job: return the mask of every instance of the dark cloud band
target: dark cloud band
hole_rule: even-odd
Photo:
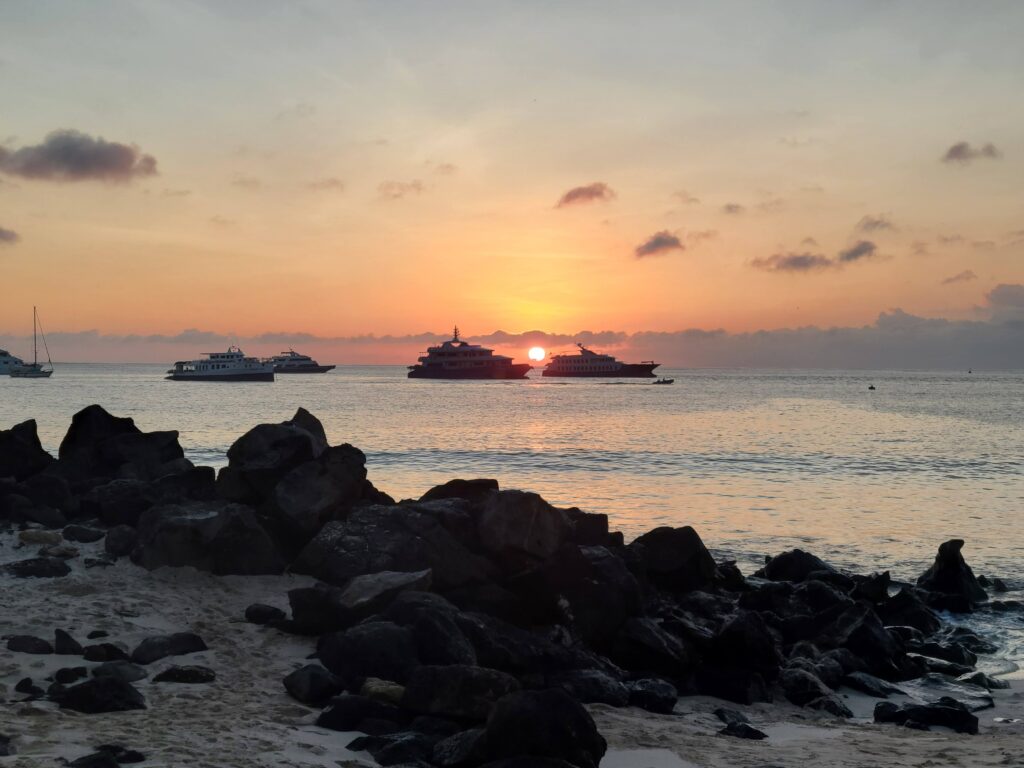
[[[32,180],[128,182],[136,178],[157,175],[157,163],[153,156],[141,153],[138,147],[94,137],[75,130],[58,130],[47,135],[42,143],[11,150],[0,148],[0,172]]]

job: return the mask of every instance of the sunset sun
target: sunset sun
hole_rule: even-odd
[[[541,347],[533,347],[529,350],[528,355],[529,359],[533,361],[542,361],[545,357],[546,354],[544,349]]]

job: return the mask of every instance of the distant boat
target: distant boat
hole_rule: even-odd
[[[674,379],[670,378],[661,378],[651,383],[654,385],[670,385],[674,383]]]
[[[300,354],[291,349],[270,358],[266,358],[263,362],[272,364],[275,373],[285,374],[300,373],[323,373],[335,369],[335,365],[321,365],[309,356]]]
[[[455,327],[452,339],[437,346],[429,347],[426,355],[419,357],[419,363],[409,367],[408,378],[446,379],[524,379],[532,367],[527,364],[515,364],[510,357],[494,354],[493,350],[477,345],[470,344],[460,339],[458,327]]]
[[[6,376],[10,374],[11,370],[26,365],[23,360],[11,354],[6,350],[0,348],[0,375]]]
[[[546,377],[601,377],[610,378],[627,377],[654,378],[653,370],[660,365],[652,361],[632,364],[620,362],[613,356],[594,352],[577,343],[579,354],[560,354],[552,356],[551,361],[544,370],[542,375]]]
[[[36,307],[33,307],[33,363],[29,364],[22,363],[10,368],[9,375],[13,378],[22,378],[31,379],[52,377],[53,368],[45,338],[38,320]],[[38,328],[38,335],[42,336],[47,357],[48,370],[38,362],[37,335]]]
[[[254,357],[248,357],[236,346],[232,346],[225,352],[204,353],[207,359],[175,362],[174,367],[167,371],[166,379],[176,381],[245,382],[271,382],[275,380],[274,367],[271,363],[262,361]]]

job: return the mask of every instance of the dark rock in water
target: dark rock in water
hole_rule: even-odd
[[[275,607],[259,603],[255,603],[247,607],[245,611],[245,618],[248,622],[259,625],[270,625],[285,620],[286,616],[284,611]]]
[[[835,573],[836,570],[815,556],[800,549],[792,549],[769,559],[758,574],[772,581],[779,581],[800,582],[804,581],[813,573],[819,572],[828,573]]]
[[[31,697],[36,698],[41,697],[46,693],[38,686],[37,686],[31,678],[24,678],[14,685],[15,692],[29,695]]]
[[[56,700],[61,708],[70,709],[88,714],[133,710],[146,708],[143,696],[129,683],[115,677],[96,677],[82,683],[69,687],[60,693]]]
[[[741,704],[751,704],[761,701],[772,701],[772,696],[768,685],[761,674],[751,670],[728,666],[722,666],[704,663],[698,666],[694,675],[694,681],[698,690],[701,694],[715,697]]]
[[[889,570],[881,573],[877,573],[867,577],[856,579],[856,584],[850,596],[855,599],[864,599],[876,604],[883,602],[888,599],[888,592],[891,585],[891,576]]]
[[[475,504],[483,503],[491,493],[499,490],[498,480],[492,479],[453,479],[441,485],[433,487],[420,497],[419,502],[426,502],[441,499],[460,498]]]
[[[64,539],[75,542],[82,543],[90,543],[98,541],[104,537],[105,533],[103,530],[82,525],[76,524],[72,524],[65,527],[62,532]]]
[[[354,626],[346,631],[323,635],[318,645],[318,656],[326,668],[339,677],[347,688],[357,689],[365,678],[372,677],[404,684],[419,663],[414,640],[409,630],[389,622],[375,622]]]
[[[85,667],[72,667],[67,668],[61,668],[55,671],[54,676],[55,682],[63,685],[67,685],[88,676],[88,669]]]
[[[363,730],[360,725],[366,720],[389,721],[401,723],[407,720],[406,715],[396,706],[375,701],[363,696],[343,694],[332,699],[328,707],[323,710],[316,721],[316,726],[338,731],[348,731]]]
[[[188,665],[180,666],[174,665],[156,675],[152,681],[156,683],[201,684],[211,683],[217,679],[214,671],[207,667],[196,665]]]
[[[613,642],[610,654],[612,660],[624,667],[639,673],[651,673],[667,676],[674,679],[685,676],[692,667],[691,654],[682,641],[662,628],[653,618],[631,618],[625,623]]]
[[[103,662],[129,659],[128,653],[121,648],[111,643],[102,643],[86,646],[83,648],[83,656],[86,661]]]
[[[0,757],[10,756],[16,754],[17,750],[12,743],[12,738],[8,736],[0,734]]]
[[[537,494],[515,490],[495,491],[488,496],[478,520],[478,532],[480,541],[484,548],[499,558],[510,562],[521,563],[523,557],[541,559],[551,557],[561,546],[571,531],[571,524],[565,512],[552,506]]]
[[[70,634],[61,629],[55,629],[54,652],[59,655],[81,655],[83,652],[83,648],[80,643],[73,638]]]
[[[926,634],[930,634],[939,630],[942,624],[937,614],[925,604],[914,589],[908,587],[904,587],[894,595],[876,606],[876,611],[886,625],[899,625],[912,627]]]
[[[574,670],[548,676],[547,687],[563,689],[579,702],[587,704],[594,703],[601,703],[616,707],[626,706],[630,701],[630,688],[604,672],[597,670]]]
[[[90,640],[104,638],[109,636],[108,632],[101,630],[93,630],[88,633],[86,637]]]
[[[476,728],[454,734],[436,743],[433,748],[430,762],[434,765],[444,768],[459,768],[466,766],[479,764],[485,757],[484,728]]]
[[[104,744],[96,747],[96,752],[71,762],[70,765],[79,767],[83,766],[95,768],[102,768],[111,764],[101,760],[103,759],[113,760],[114,765],[139,763],[145,761],[145,755],[135,750],[128,749],[120,745],[114,744]],[[81,762],[95,759],[100,762]]]
[[[890,695],[902,695],[904,691],[876,677],[865,672],[851,672],[843,677],[842,683],[849,687],[877,698],[886,698]]]
[[[487,560],[470,552],[439,520],[433,505],[458,504],[457,500],[422,505],[368,506],[355,509],[346,520],[327,523],[302,551],[292,567],[292,571],[311,575],[330,584],[343,586],[356,576],[384,571],[410,572],[432,569],[434,588],[445,590],[468,584],[485,583],[495,574],[494,566]]]
[[[139,543],[132,553],[132,561],[149,570],[165,566],[179,567],[190,566],[219,575],[236,574],[278,574],[284,569],[284,562],[266,531],[260,525],[252,509],[240,505],[211,502],[190,502],[155,507],[143,513],[139,521]]]
[[[108,752],[96,752],[78,758],[67,764],[73,768],[119,768],[119,764],[114,755]]]
[[[580,768],[597,768],[606,750],[606,742],[598,732],[593,720],[584,707],[561,690],[551,689],[540,691],[522,691],[509,694],[498,701],[487,720],[485,738],[488,757],[498,759],[527,755],[564,760]]]
[[[402,701],[403,708],[417,713],[436,716],[481,721],[487,718],[496,702],[507,694],[519,689],[519,683],[508,674],[491,669],[461,665],[438,666],[424,665],[413,670],[407,681]]]
[[[925,643],[925,634],[914,627],[906,626],[898,626],[886,625],[886,630],[906,646],[918,643]]]
[[[930,726],[938,726],[947,727],[959,733],[978,734],[978,718],[969,712],[967,708],[959,702],[949,697],[942,697],[938,702],[929,704],[908,704],[900,706],[890,702],[879,702],[874,709],[874,722],[904,724],[914,722]]]
[[[571,508],[565,511],[573,527],[568,538],[574,543],[581,546],[610,546],[609,522],[606,514],[584,512],[576,508]]]
[[[997,689],[1008,689],[1012,686],[1009,681],[992,677],[982,672],[976,672],[964,675],[957,678],[957,682],[978,686],[990,691]]]
[[[760,673],[768,679],[774,679],[782,662],[782,656],[776,640],[759,613],[741,610],[723,626],[711,645],[712,655],[723,663],[732,662]]]
[[[6,645],[7,650],[18,653],[39,654],[54,654],[54,647],[47,641],[41,638],[25,635],[14,635],[9,638]]]
[[[726,725],[739,724],[749,724],[749,719],[742,713],[736,710],[721,707],[714,709],[713,714]]]
[[[927,672],[940,674],[952,677],[956,677],[968,674],[972,671],[973,667],[966,665],[960,664],[930,657],[921,657],[919,661],[922,661]]]
[[[302,703],[312,706],[320,706],[333,697],[341,693],[344,687],[340,679],[318,664],[310,664],[292,672],[284,678],[284,687],[291,696]]]
[[[106,553],[116,558],[129,555],[134,549],[138,541],[138,533],[135,528],[128,525],[117,525],[107,531],[104,546]]]
[[[930,593],[929,602],[934,607],[950,610],[970,611],[988,599],[988,595],[978,582],[971,568],[967,564],[961,552],[965,542],[961,539],[952,539],[940,545],[936,558],[932,566],[918,578],[917,585]]]
[[[236,440],[227,453],[229,464],[218,474],[217,489],[221,497],[230,501],[257,504],[270,497],[277,483],[293,469],[318,457],[323,451],[326,440],[322,438],[322,426],[320,434],[315,435],[293,421],[292,423],[258,425]]]
[[[994,578],[992,581],[992,588],[994,592],[999,593],[1004,593],[1009,591],[1007,585],[1002,579],[998,578]]]
[[[7,430],[0,430],[0,477],[12,477],[16,480],[21,481],[47,468],[54,461],[53,457],[42,448],[37,432],[37,426],[35,420],[27,420]]]
[[[330,447],[324,427],[320,420],[304,408],[300,406],[290,420],[283,422],[284,426],[290,426],[305,430],[313,439],[313,451],[315,457],[319,456]]]
[[[946,635],[946,641],[959,645],[972,652],[978,654],[995,654],[999,649],[999,645],[979,636],[967,628],[962,626],[955,626],[950,629]]]
[[[988,709],[994,706],[994,700],[987,688],[968,682],[959,682],[948,674],[936,672],[929,672],[921,677],[903,684],[906,691],[911,695],[920,700],[933,701],[938,697],[945,696],[957,700],[972,712]]]
[[[645,678],[628,682],[629,695],[628,704],[651,712],[663,714],[671,714],[678,700],[678,692],[674,685],[664,680],[653,678]]]
[[[831,690],[815,675],[805,670],[796,668],[787,668],[782,673],[780,682],[786,697],[790,702],[799,706],[804,706],[817,699],[831,695]]]
[[[208,650],[207,646],[199,635],[189,632],[181,632],[168,635],[144,639],[131,655],[131,660],[138,664],[149,664],[161,659],[171,656],[184,655]]]
[[[973,667],[977,662],[978,656],[958,642],[938,642],[931,641],[922,643],[909,645],[907,649],[916,653],[966,666]]]
[[[694,529],[689,526],[674,528],[663,526],[643,534],[627,546],[634,554],[651,582],[666,589],[682,592],[698,589],[711,583],[718,576],[717,565]]]
[[[761,740],[767,738],[767,734],[757,729],[745,722],[729,722],[719,733],[725,735],[754,740]]]
[[[67,576],[72,570],[63,559],[48,557],[37,557],[6,564],[3,569],[14,576],[21,578],[51,578]]]
[[[121,660],[117,660],[102,663],[92,670],[93,677],[115,677],[129,683],[138,681],[148,677],[148,672],[142,667],[129,661]]]

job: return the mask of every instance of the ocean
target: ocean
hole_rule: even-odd
[[[676,383],[653,387],[649,381],[542,379],[537,371],[526,381],[450,382],[408,380],[401,366],[343,366],[325,375],[281,376],[272,384],[213,384],[164,381],[164,366],[63,364],[49,381],[0,378],[0,429],[31,417],[37,420],[44,447],[55,452],[74,412],[96,402],[118,416],[131,416],[143,430],[177,429],[188,457],[197,463],[222,466],[230,443],[256,423],[286,420],[302,405],[322,420],[331,443],[349,442],[366,452],[370,480],[396,498],[417,497],[432,486],[456,477],[495,477],[503,487],[536,491],[554,504],[609,514],[613,526],[631,538],[658,525],[692,525],[717,556],[734,558],[748,575],[768,555],[799,546],[836,565],[861,571],[890,570],[896,579],[913,579],[929,565],[939,544],[950,538],[966,539],[964,554],[976,573],[1004,578],[1014,590],[1005,598],[1022,599],[1024,584],[1024,373],[695,370],[661,370]],[[999,664],[1024,663],[1024,625],[1015,614],[982,618],[1003,643]]]

